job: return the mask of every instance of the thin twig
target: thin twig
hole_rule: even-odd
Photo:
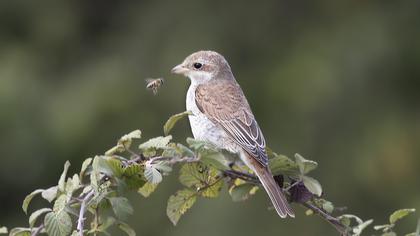
[[[82,201],[80,210],[79,215],[78,221],[77,228],[78,231],[80,236],[83,236],[84,220],[85,220],[84,215],[84,214],[86,211],[86,204],[91,198],[94,194],[94,192],[92,189],[83,199],[83,201]]]
[[[321,209],[314,205],[310,203],[306,202],[307,203],[301,203],[301,205],[311,210],[316,214],[320,216],[321,218],[325,220],[333,226],[340,234],[344,236],[349,235],[348,231],[348,227],[347,227],[341,223],[338,219],[330,215]]]
[[[36,236],[41,232],[44,227],[44,226],[42,223],[40,226],[36,228],[36,230],[30,235],[32,236]]]

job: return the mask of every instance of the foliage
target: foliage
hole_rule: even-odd
[[[233,201],[247,200],[255,194],[259,188],[259,181],[248,168],[244,167],[238,160],[212,146],[211,144],[189,138],[187,142],[188,146],[173,142],[170,135],[153,138],[140,144],[137,148],[133,148],[133,143],[141,138],[141,132],[136,130],[119,138],[117,145],[100,155],[86,159],[83,164],[79,173],[69,177],[70,162],[66,162],[62,173],[56,185],[46,189],[38,189],[29,194],[23,201],[22,208],[27,215],[31,201],[39,195],[50,203],[51,207],[34,210],[29,216],[29,227],[18,227],[10,230],[10,235],[15,236],[46,234],[53,236],[78,235],[96,235],[100,233],[109,235],[108,231],[111,226],[115,226],[129,236],[137,234],[125,221],[133,214],[133,209],[125,194],[130,191],[136,191],[144,197],[149,197],[166,175],[171,173],[174,165],[180,164],[179,181],[184,187],[168,198],[167,215],[175,226],[180,219],[196,202],[200,198],[217,198],[225,184]],[[338,211],[331,202],[323,198],[324,194],[320,183],[308,174],[316,168],[318,164],[297,154],[293,160],[268,149],[271,170],[278,184],[282,186],[290,201],[308,208],[307,215],[317,214],[330,223],[343,235],[361,235],[364,229],[371,224],[373,220],[364,221],[355,215],[345,214],[338,216],[332,216]],[[396,222],[414,211],[414,209],[404,209],[394,212],[389,218],[389,224],[375,226],[374,229],[383,232],[382,236],[396,235],[393,230]],[[185,112],[171,117],[165,126],[165,133],[168,133],[178,120],[189,114]],[[0,234],[9,233],[6,227],[0,227]]]

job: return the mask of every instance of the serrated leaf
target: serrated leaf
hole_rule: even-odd
[[[168,161],[158,161],[150,163],[151,166],[156,169],[160,171],[161,172],[167,172],[165,173],[172,171],[172,167],[170,165]]]
[[[120,178],[124,172],[124,170],[121,161],[113,158],[108,158],[106,161],[112,173],[112,176],[114,176],[118,178]]]
[[[9,235],[10,236],[31,236],[31,229],[29,228],[17,227],[12,229],[11,228]]]
[[[79,176],[80,176],[81,182],[83,178],[85,173],[89,166],[92,162],[93,159],[91,158],[87,158],[87,159],[83,161]]]
[[[222,153],[215,151],[207,149],[204,149],[199,152],[200,161],[208,165],[212,166],[217,169],[222,170],[226,170],[230,169],[228,161],[226,159]]]
[[[182,215],[186,213],[186,211],[192,207],[196,200],[196,192],[193,191],[189,189],[186,189],[178,191],[176,193],[169,198],[167,206],[167,215],[173,224],[176,225]]]
[[[248,199],[253,195],[254,195],[258,187],[252,184],[248,183],[244,183],[239,185],[234,185],[229,189],[229,193],[231,196],[233,201],[243,201]]]
[[[394,224],[399,220],[412,213],[416,211],[415,210],[414,208],[410,209],[402,209],[398,210],[391,214],[389,218],[389,222],[392,224]]]
[[[374,221],[371,219],[369,220],[368,220],[360,224],[353,228],[353,231],[354,235],[352,236],[360,236],[364,229],[372,223]]]
[[[277,175],[284,174],[294,176],[298,174],[299,170],[297,164],[290,159],[286,156],[273,153],[273,157],[269,159],[269,166],[273,175]]]
[[[149,182],[146,182],[142,187],[138,189],[138,193],[140,193],[143,197],[147,197],[146,198],[150,196],[150,194],[154,192],[158,185],[157,184],[153,184]]]
[[[186,163],[181,167],[179,179],[182,184],[188,187],[191,187],[198,191],[201,196],[206,197],[217,197],[224,183],[220,180],[219,171],[212,167],[205,165],[202,163]]]
[[[127,198],[121,197],[112,197],[108,198],[110,202],[115,215],[116,215],[117,218],[121,220],[125,220],[129,217],[128,216],[133,214],[133,209]]]
[[[122,222],[119,222],[118,225],[119,228],[129,236],[136,236],[136,234],[134,230],[127,224]]]
[[[35,195],[36,197],[36,195],[41,193],[45,190],[41,189],[36,189],[38,190],[35,190],[31,193],[25,197],[24,202],[23,200],[22,208],[25,213],[26,214],[27,214],[27,210],[29,205]]]
[[[317,162],[305,159],[300,154],[296,153],[295,155],[295,159],[296,163],[298,166],[301,174],[305,175],[306,174],[315,169],[316,169],[317,165],[318,165]]]
[[[0,227],[0,234],[7,234],[8,232],[8,231],[7,227]]]
[[[62,211],[58,212],[50,212],[45,216],[44,221],[45,230],[49,236],[65,236],[69,235],[72,231],[72,222],[70,216],[65,211]]]
[[[140,165],[138,164],[133,164],[128,166],[123,169],[123,175],[126,176],[130,177],[131,176],[138,175],[142,173],[142,169]]]
[[[166,135],[170,134],[169,133],[178,121],[185,117],[189,115],[192,115],[192,112],[190,111],[184,111],[184,112],[176,114],[171,116],[164,125],[164,134]]]
[[[34,227],[35,224],[37,219],[38,219],[38,217],[45,213],[52,211],[50,208],[44,208],[40,209],[32,213],[29,218],[29,224],[31,228]]]
[[[105,155],[110,156],[117,152],[122,152],[126,150],[127,149],[129,149],[132,143],[133,139],[140,139],[141,137],[141,132],[140,130],[136,130],[131,132],[128,134],[124,135],[118,140],[117,145],[106,152]]]
[[[65,192],[65,182],[67,173],[70,166],[70,162],[68,161],[66,161],[64,167],[64,169],[60,177],[58,184],[58,188],[60,192]]]
[[[166,147],[170,141],[171,141],[172,137],[171,135],[163,137],[161,136],[154,138],[153,138],[144,143],[140,144],[139,149],[145,150],[151,148],[158,149],[162,149]]]
[[[51,203],[56,197],[57,195],[58,190],[58,186],[55,186],[51,187],[41,192],[43,193],[41,194],[43,198],[47,200],[47,201]]]
[[[54,203],[53,210],[54,212],[58,213],[62,211],[63,211],[66,206],[67,202],[67,196],[63,194],[61,195],[60,195]]]
[[[315,179],[311,177],[307,176],[302,176],[302,179],[303,183],[308,190],[315,195],[320,196],[322,195],[322,188],[319,182]]]
[[[144,175],[148,182],[152,183],[153,184],[157,184],[161,182],[162,180],[162,176],[161,174],[157,169],[150,165],[146,165],[145,168]]]

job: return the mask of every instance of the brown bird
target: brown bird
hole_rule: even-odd
[[[235,79],[228,63],[223,56],[216,52],[212,51],[200,51],[190,55],[179,65],[173,68],[171,72],[176,74],[180,74],[190,78],[191,83],[187,93],[186,102],[187,110],[191,111],[193,114],[189,116],[189,120],[194,138],[212,143],[218,147],[238,154],[244,163],[256,174],[270,198],[275,209],[280,217],[284,218],[288,216],[294,217],[294,213],[287,201],[281,189],[274,179],[268,167],[268,157],[265,149],[266,145],[264,137],[256,121],[245,96],[241,88]]]

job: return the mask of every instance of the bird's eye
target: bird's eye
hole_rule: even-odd
[[[203,65],[200,63],[194,63],[193,66],[195,69],[200,69]]]

